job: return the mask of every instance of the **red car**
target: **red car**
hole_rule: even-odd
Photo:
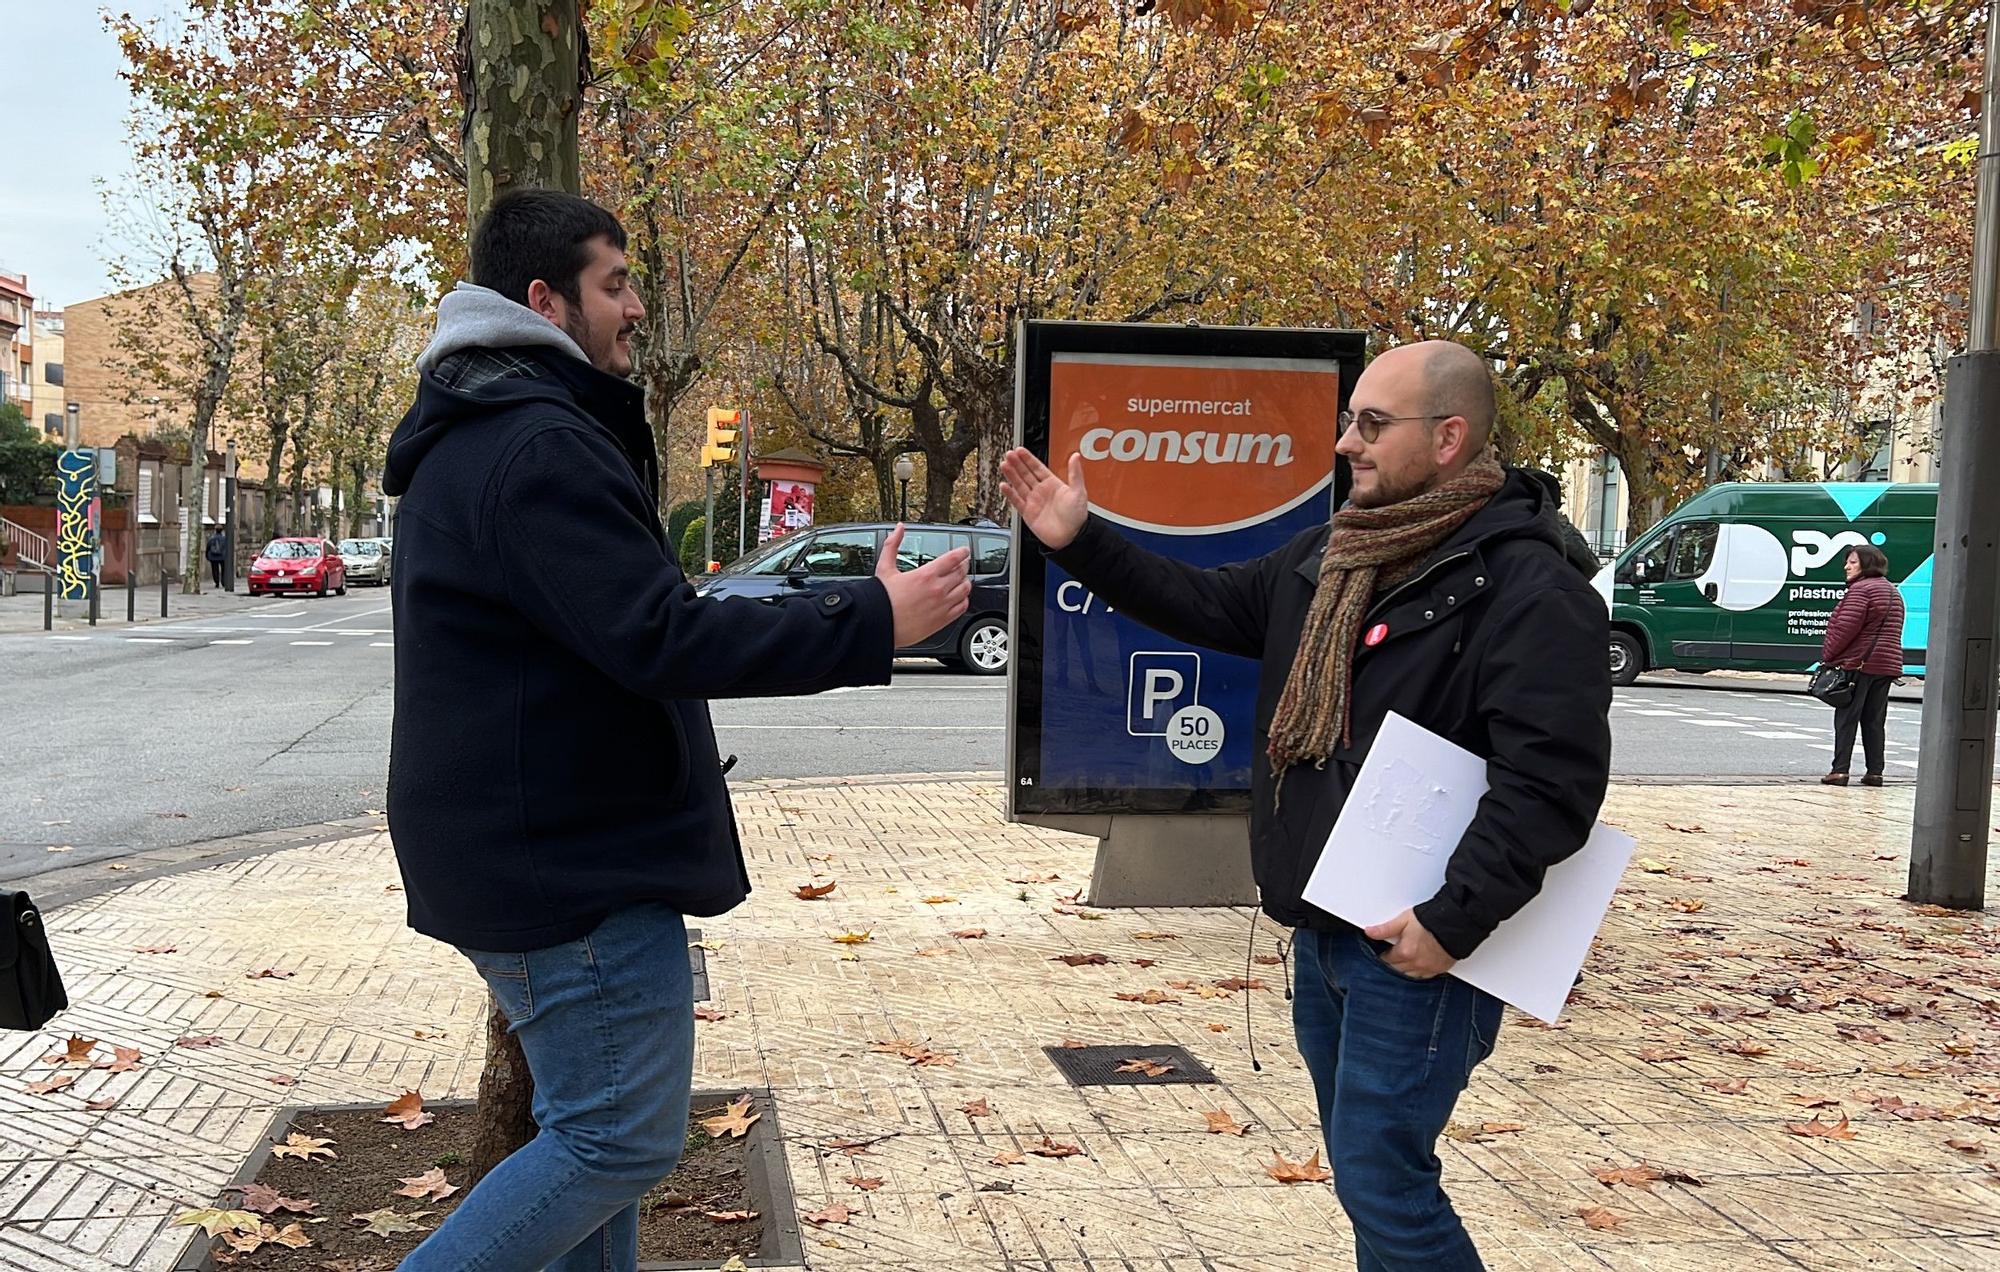
[[[292,591],[312,591],[323,597],[331,591],[339,595],[346,594],[346,566],[332,542],[316,536],[274,539],[260,551],[249,570],[249,592],[251,596]]]

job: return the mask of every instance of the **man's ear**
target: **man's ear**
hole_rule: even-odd
[[[563,310],[561,306],[561,298],[545,281],[538,279],[530,283],[527,295],[527,307],[546,318],[558,326],[562,325]]]
[[[1438,423],[1433,437],[1436,459],[1440,467],[1449,467],[1468,457],[1467,447],[1472,439],[1469,421],[1463,416],[1453,415]]]

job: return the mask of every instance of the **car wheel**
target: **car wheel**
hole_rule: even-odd
[[[961,638],[959,658],[971,673],[981,675],[999,675],[1007,672],[1010,656],[1009,634],[1005,620],[993,617],[979,619],[968,625]]]
[[[1609,667],[1614,685],[1625,686],[1633,684],[1645,667],[1644,653],[1637,639],[1627,632],[1613,631],[1609,638]]]
[[[324,599],[328,594],[328,590],[325,578],[323,575],[318,583],[317,592],[317,596]]]
[[[336,590],[336,595],[344,597],[347,593],[347,588],[344,576],[342,583]]]

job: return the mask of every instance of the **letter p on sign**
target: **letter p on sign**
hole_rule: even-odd
[[[1197,704],[1199,698],[1200,656],[1193,652],[1159,651],[1132,653],[1128,682],[1128,733],[1134,736],[1166,736],[1170,720],[1183,708]]]

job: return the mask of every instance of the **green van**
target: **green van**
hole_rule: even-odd
[[[1615,684],[1631,684],[1642,671],[1663,669],[1804,671],[1816,663],[1827,622],[1843,592],[1846,549],[1869,542],[1884,550],[1907,609],[1903,640],[1907,670],[1921,675],[1927,640],[1938,487],[1934,484],[1846,483],[1723,483],[1700,492],[1631,544],[1594,581],[1611,608],[1610,665]]]

